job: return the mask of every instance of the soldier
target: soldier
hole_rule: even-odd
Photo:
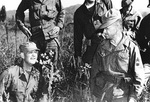
[[[122,0],[121,4],[122,8],[120,10],[123,22],[123,24],[124,30],[128,32],[127,34],[131,36],[131,39],[132,37],[135,41],[136,36],[140,23],[142,19],[142,16],[138,11],[134,10],[133,6],[132,5],[132,4],[134,0]]]
[[[125,34],[124,34],[122,25],[121,16],[119,10],[113,9],[111,9],[106,12],[102,18],[103,23],[102,24],[99,29],[104,29],[102,35],[104,39],[98,46],[98,47],[94,56],[91,71],[91,88],[92,94],[94,94],[97,98],[97,102],[137,102],[138,99],[142,91],[144,82],[144,72],[143,65],[140,54],[138,46],[134,43],[130,37]]]
[[[38,70],[31,65],[35,64],[37,62],[38,54],[39,50],[34,42],[27,42],[21,45],[20,46],[20,53],[22,60],[18,65],[11,66],[11,67],[5,70],[1,73],[0,78],[0,102],[35,102],[36,94],[38,87],[39,80],[39,76],[40,74]]]
[[[92,64],[91,63],[93,56],[94,53],[97,47],[98,43],[102,42],[101,41],[101,38],[98,38],[97,34],[102,32],[102,30],[98,31],[97,28],[101,25],[102,21],[101,22],[101,17],[108,9],[112,8],[112,4],[111,0],[85,0],[85,2],[75,11],[74,18],[74,43],[75,55],[74,55],[77,60],[77,65],[79,68],[83,60],[84,63]],[[81,51],[82,53],[83,41],[85,35],[87,43],[87,47],[83,57]]]
[[[48,52],[52,50],[54,53],[53,63],[56,67],[58,58],[59,42],[58,38],[59,36],[59,32],[63,27],[64,22],[65,12],[62,6],[61,0],[22,0],[16,11],[16,22],[21,31],[28,37],[28,39],[36,43],[38,48],[39,48],[41,53],[43,53]],[[25,25],[24,23],[25,13],[24,13],[28,8],[29,10],[29,19],[31,27],[31,33],[29,30]]]

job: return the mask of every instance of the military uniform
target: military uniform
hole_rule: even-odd
[[[120,9],[121,14],[122,16],[123,26],[125,31],[127,31],[129,36],[131,36],[131,38],[135,39],[136,37],[137,32],[139,28],[141,20],[142,20],[142,15],[140,14],[141,13],[133,9],[133,6],[130,7],[132,8],[128,11],[127,12],[124,8]]]
[[[4,71],[0,76],[0,98],[4,97],[2,98],[7,102],[8,102],[9,99],[9,102],[38,102],[35,100],[37,97],[37,93],[36,93],[38,88],[39,74],[40,74],[38,70],[33,67],[32,66],[31,72],[25,71],[22,66],[22,64],[14,66],[12,66]]]
[[[136,43],[123,31],[121,19],[120,11],[115,9],[110,9],[102,17],[103,21],[102,26],[101,24],[100,29],[104,29],[102,36],[104,37],[104,40],[99,44],[93,59],[93,63],[92,63],[90,84],[91,92],[97,97],[100,102],[127,102],[135,100],[134,102],[136,102],[137,99],[141,93],[143,88],[144,80],[144,70],[143,65],[140,54],[139,49]]]
[[[61,0],[22,0],[17,10],[16,11],[16,21],[18,25],[18,26],[21,30],[25,32],[27,30],[23,29],[25,28],[24,21],[25,13],[24,15],[25,10],[29,9],[29,19],[31,27],[31,32],[32,34],[30,40],[36,43],[38,48],[39,48],[42,53],[44,53],[46,49],[46,52],[49,52],[50,50],[54,51],[55,54],[53,62],[57,62],[59,46],[58,35],[59,32],[55,32],[55,34],[54,35],[53,30],[56,26],[60,28],[61,30],[63,27],[65,15],[64,17],[65,13],[65,12],[62,6]]]
[[[124,34],[123,33],[123,37],[119,44],[116,46],[110,43],[110,40],[104,40],[98,47],[95,55],[94,58],[91,71],[91,89],[93,94],[100,99],[104,101],[101,102],[125,102],[127,101],[120,101],[122,100],[127,100],[130,98],[128,97],[133,97],[137,98],[138,97],[137,94],[142,88],[143,81],[144,77],[143,66],[141,59],[140,53],[138,47],[129,37]],[[121,99],[118,101],[117,100]],[[138,88],[139,86],[139,90]]]

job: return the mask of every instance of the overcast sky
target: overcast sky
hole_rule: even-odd
[[[18,6],[21,1],[22,0],[0,0],[0,8],[3,4],[4,6],[5,4],[6,10],[16,10]],[[141,9],[146,8],[147,4],[148,4],[148,0],[134,0],[134,7],[137,9]],[[62,1],[64,7],[68,7],[72,5],[79,4],[81,4],[85,1],[83,0],[62,0]],[[120,8],[121,0],[112,0],[112,1],[114,5],[114,7],[119,8]]]

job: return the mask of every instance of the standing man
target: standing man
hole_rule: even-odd
[[[102,18],[103,22],[99,29],[104,29],[102,35],[105,39],[99,44],[95,54],[93,60],[91,71],[91,82],[93,86],[91,86],[92,93],[97,97],[97,102],[137,102],[138,98],[142,92],[144,80],[144,71],[142,62],[138,46],[134,43],[130,37],[125,34],[124,34],[122,25],[121,16],[119,10],[114,9],[110,9],[110,10],[106,12]]]
[[[121,13],[123,23],[124,31],[127,31],[127,34],[131,36],[131,39],[132,37],[135,41],[136,36],[140,23],[142,19],[142,16],[138,11],[134,10],[134,9],[132,5],[132,4],[134,0],[122,0],[121,4],[122,8],[120,11]]]
[[[39,49],[37,48],[35,43],[33,42],[27,42],[22,45],[20,45],[20,53],[22,60],[18,65],[12,66],[1,73],[0,78],[0,102],[38,102],[34,100],[36,100],[37,96],[36,97],[38,87],[39,79],[40,72],[35,68],[33,66],[37,61]]]
[[[51,50],[54,52],[54,56],[53,61],[54,65],[56,66],[58,58],[59,42],[58,40],[60,28],[61,30],[63,27],[64,22],[65,12],[62,6],[61,0],[22,0],[16,11],[16,22],[21,31],[28,37],[28,39],[36,43],[38,48],[40,49],[41,53],[48,52]],[[29,10],[29,20],[31,27],[31,33],[29,30],[25,25],[24,23],[25,13],[24,13],[28,8]]]
[[[99,43],[101,42],[101,38],[98,38],[97,34],[102,32],[102,30],[99,30],[98,32],[97,28],[101,25],[102,22],[101,17],[108,9],[112,8],[112,4],[111,0],[85,0],[85,2],[75,11],[74,18],[74,43],[75,57],[77,60],[77,66],[79,67],[81,65],[82,59],[84,63],[92,64],[91,63],[92,59],[98,44]],[[82,53],[83,41],[84,35],[86,39],[88,43],[87,42],[87,47],[85,52],[83,56],[82,57]]]

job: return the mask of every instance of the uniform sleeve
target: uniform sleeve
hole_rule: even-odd
[[[65,16],[65,11],[62,5],[62,4],[61,0],[57,0],[56,7],[58,11],[58,14],[56,19],[57,25],[58,26],[61,28],[63,28]]]
[[[11,80],[11,74],[9,74],[9,70],[6,70],[0,74],[0,99],[2,99],[2,95],[4,95],[6,89],[10,86]]]
[[[30,4],[29,5],[30,1],[26,0],[22,0],[18,7],[16,11],[16,16],[15,14],[16,18],[16,23],[20,30],[27,36],[29,36],[30,35],[27,28],[25,27],[24,23],[25,15],[25,11],[29,8]]]
[[[136,98],[137,97],[141,94],[143,88],[144,82],[144,69],[141,57],[138,46],[134,45],[136,44],[131,44],[130,49],[131,47],[131,51],[130,55],[131,53],[130,59],[130,63],[129,61],[130,65],[129,63],[130,67],[129,66],[130,70],[129,68],[130,72],[131,76],[132,75],[134,80],[133,83],[134,89],[132,93],[131,91],[131,97],[133,94]]]
[[[27,0],[22,0],[18,7],[16,11],[16,24],[17,22],[19,29],[21,25],[22,27],[24,25],[25,13],[24,13],[29,7],[29,1]]]
[[[80,16],[77,10],[74,15],[74,45],[75,57],[81,56],[82,46],[83,33],[82,20],[80,20]]]

